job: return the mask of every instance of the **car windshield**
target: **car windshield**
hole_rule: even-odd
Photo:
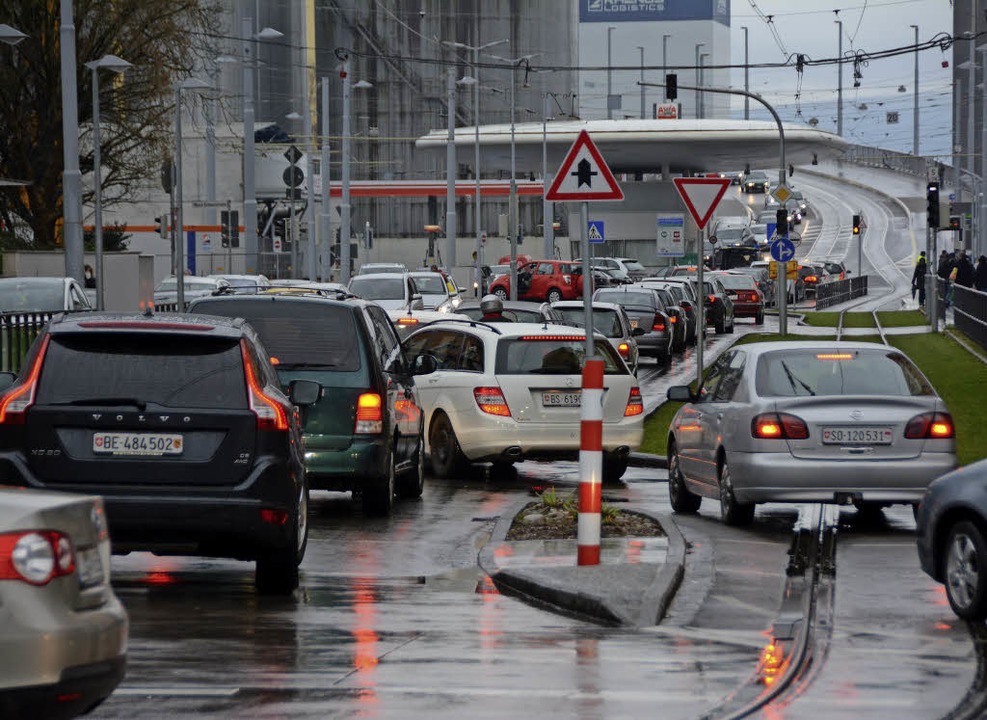
[[[0,282],[0,311],[6,312],[27,311],[52,311],[64,309],[64,297],[63,282],[59,279],[52,281],[39,281],[35,279],[13,279],[9,281]]]
[[[913,364],[903,354],[879,349],[869,350],[842,350],[835,346],[830,348],[808,349],[786,349],[766,353],[759,358],[756,373],[756,392],[763,397],[858,395],[909,396],[933,395],[934,391]]]
[[[553,374],[573,375],[581,373],[585,350],[585,338],[577,336],[562,337],[558,336],[523,336],[518,338],[502,339],[497,345],[496,373],[500,375]],[[607,340],[598,339],[595,343],[595,354],[604,361],[604,373],[610,375],[625,375],[630,372]]]
[[[368,276],[364,277],[357,276],[351,280],[349,288],[351,292],[363,298],[371,300],[403,300],[405,296],[404,292],[405,282],[403,278],[377,278]]]
[[[617,338],[622,337],[623,333],[619,317],[614,310],[598,308],[593,310],[593,322],[594,330],[610,338]],[[556,308],[568,323],[578,327],[584,327],[585,315],[584,308],[567,307],[561,308]]]
[[[413,276],[412,279],[416,288],[421,294],[438,295],[447,295],[448,293],[444,279],[438,275],[432,276]]]
[[[656,296],[650,291],[643,291],[639,292],[618,290],[614,291],[600,290],[594,297],[595,300],[602,302],[609,302],[621,305],[625,307],[632,307],[653,309],[656,305]]]

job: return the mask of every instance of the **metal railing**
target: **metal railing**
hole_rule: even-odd
[[[9,372],[19,372],[25,357],[34,340],[41,332],[55,312],[0,312],[0,371]]]
[[[953,316],[955,328],[960,331],[987,351],[987,293],[953,283],[949,283],[941,278],[937,278],[937,290],[940,302],[938,304],[940,319],[945,323],[947,300],[953,309]]]
[[[868,294],[868,275],[822,283],[816,287],[816,310],[848,301]]]

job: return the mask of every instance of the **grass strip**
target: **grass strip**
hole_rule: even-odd
[[[877,312],[878,319],[882,327],[886,328],[897,327],[914,327],[927,325],[929,323],[924,314],[917,310],[909,310],[905,311],[893,311]]]
[[[840,312],[807,312],[803,317],[804,324],[820,327],[837,327],[839,322]],[[846,312],[844,318],[844,328],[872,328],[876,327],[872,313],[868,312]],[[917,324],[923,324],[919,322]]]

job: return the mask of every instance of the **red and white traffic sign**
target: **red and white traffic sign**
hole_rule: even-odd
[[[587,132],[583,130],[574,142],[554,179],[545,199],[551,201],[616,201],[625,199],[623,193],[609,168]]]
[[[674,178],[673,182],[700,230],[704,228],[730,184],[730,178],[707,178]]]

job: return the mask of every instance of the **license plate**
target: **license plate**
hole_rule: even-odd
[[[632,329],[636,329],[638,326],[638,320],[634,318],[630,318],[630,324]]]
[[[542,393],[542,398],[543,406],[550,407],[579,407],[581,400],[581,392],[546,391]]]
[[[183,451],[183,435],[177,434],[110,432],[98,432],[93,434],[92,447],[93,453],[126,456],[153,456],[180,455]]]
[[[869,427],[822,427],[822,443],[827,444],[871,444],[888,445],[892,443],[894,434],[892,427],[882,426],[873,426]]]
[[[84,589],[102,584],[104,580],[103,568],[98,546],[78,551],[76,555],[76,570],[80,587]]]

